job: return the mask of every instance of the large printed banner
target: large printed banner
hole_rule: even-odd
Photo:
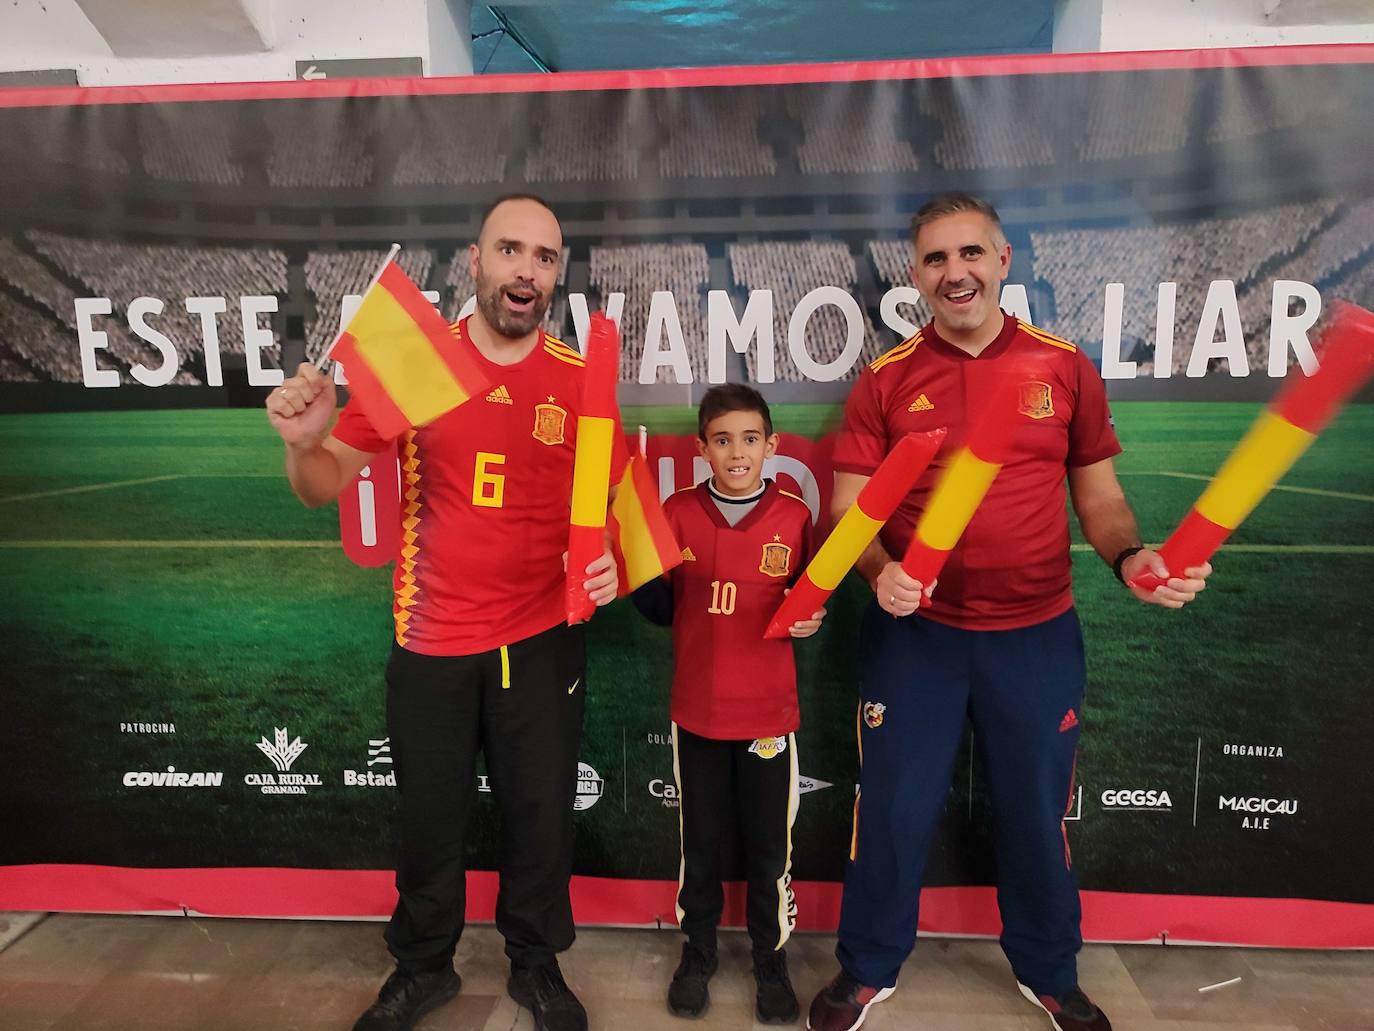
[[[830,438],[858,370],[917,329],[928,311],[909,281],[908,219],[930,194],[959,187],[988,195],[1001,210],[1014,256],[1003,307],[1080,345],[1101,364],[1125,452],[1117,465],[1148,540],[1166,535],[1279,384],[1314,368],[1312,328],[1334,297],[1374,303],[1374,47],[1333,47],[533,77],[3,91],[0,106],[0,573],[6,787],[0,795],[0,909],[93,909],[273,915],[386,915],[392,903],[394,777],[382,706],[397,477],[393,457],[380,456],[333,510],[307,511],[290,495],[261,405],[266,390],[329,344],[388,245],[447,317],[472,309],[467,252],[484,205],[506,192],[536,192],[560,214],[567,245],[548,330],[580,346],[590,311],[603,307],[622,327],[621,399],[625,427],[648,426],[650,466],[664,494],[698,480],[694,404],[709,383],[750,380],[769,396],[784,443],[770,469],[824,521],[831,487]],[[1180,614],[1139,606],[1076,536],[1074,575],[1091,670],[1077,788],[1065,823],[1084,893],[1087,937],[1374,947],[1374,779],[1366,752],[1374,733],[1374,408],[1353,404],[1218,555],[1211,589]],[[672,923],[679,829],[667,718],[669,639],[620,602],[591,622],[588,714],[576,811],[575,908],[583,922]],[[836,595],[821,635],[799,645],[801,801],[793,852],[802,928],[834,927],[856,780],[857,628],[868,594],[853,578]],[[975,739],[962,748],[928,873],[923,930],[996,934],[990,810]],[[491,916],[498,821],[482,775],[471,834],[471,917]]]

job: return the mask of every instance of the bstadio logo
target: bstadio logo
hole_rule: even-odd
[[[343,782],[346,787],[396,787],[396,775],[393,769],[388,768],[393,765],[388,738],[369,739],[367,767],[379,766],[388,769],[385,773],[375,772],[370,769],[362,772],[349,769],[343,770]]]

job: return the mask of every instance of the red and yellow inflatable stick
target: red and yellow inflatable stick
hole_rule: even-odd
[[[966,443],[957,453],[938,481],[917,526],[902,562],[903,570],[927,589],[934,582],[948,557],[1008,457],[1010,443],[1018,426],[1019,386],[1027,371],[1014,366],[1003,371],[990,390],[980,419],[971,429]]]
[[[764,635],[767,640],[789,637],[789,628],[797,621],[810,619],[823,605],[933,459],[947,433],[942,428],[933,431],[907,434],[885,458],[859,493],[855,502],[842,517],[774,615]]]
[[[615,387],[617,378],[619,343],[616,325],[598,311],[591,317],[586,354],[585,381],[582,408],[578,416],[565,591],[565,614],[570,625],[588,621],[596,607],[585,589],[586,567],[604,552],[608,488],[617,418]]]
[[[1310,376],[1293,375],[1253,424],[1175,531],[1158,551],[1173,576],[1207,561],[1296,462],[1354,393],[1374,375],[1374,315],[1353,305],[1337,301],[1333,318],[1324,330],[1317,345],[1320,367]],[[1134,577],[1129,585],[1150,591],[1167,582],[1147,571]]]

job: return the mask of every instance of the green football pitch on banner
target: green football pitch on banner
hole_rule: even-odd
[[[389,569],[360,570],[343,557],[334,507],[309,512],[292,497],[281,471],[280,445],[257,410],[1,416],[0,580],[7,611],[0,624],[7,674],[0,715],[7,732],[6,825],[26,830],[3,847],[0,863],[80,861],[152,866],[282,865],[385,868],[391,863],[390,790],[345,785],[343,770],[367,771],[369,742],[385,737],[381,675],[391,634]],[[1075,591],[1087,641],[1090,680],[1079,774],[1091,819],[1070,827],[1076,861],[1086,887],[1225,893],[1231,879],[1265,882],[1278,876],[1272,850],[1248,850],[1238,815],[1217,819],[1216,757],[1224,743],[1290,742],[1291,761],[1246,769],[1246,795],[1300,798],[1305,835],[1288,835],[1309,885],[1274,882],[1273,894],[1370,900],[1356,863],[1340,861],[1343,770],[1360,771],[1374,725],[1367,689],[1374,602],[1374,405],[1347,410],[1218,556],[1213,582],[1199,603],[1178,614],[1136,604],[1074,532]],[[577,871],[671,879],[677,872],[677,814],[662,796],[673,777],[666,702],[671,659],[666,631],[650,627],[623,601],[598,614],[591,626],[586,763],[600,773],[602,797],[578,818]],[[799,747],[802,774],[831,786],[804,794],[794,836],[798,879],[837,878],[846,852],[855,773],[857,628],[865,593],[851,578],[834,600],[822,635],[800,647],[803,722]],[[1117,466],[1147,539],[1159,541],[1186,510],[1256,415],[1250,404],[1134,402],[1113,406],[1125,452]],[[937,881],[966,843],[985,839],[987,811],[965,746],[931,874]],[[291,770],[319,776],[304,797],[263,795],[243,778],[273,769],[255,743],[280,727],[307,745]],[[218,791],[130,791],[124,772],[168,768],[224,772]],[[1154,814],[1103,813],[1096,803],[1102,789],[1168,787],[1174,808],[1167,824]],[[774,408],[777,429],[813,436],[836,424],[836,406],[780,405]],[[626,428],[645,422],[654,433],[694,433],[693,409],[626,409]],[[491,862],[497,827],[489,797],[482,795],[472,833],[477,866]],[[119,728],[129,722],[174,722],[175,734],[131,737]],[[1213,829],[1204,845],[1189,817],[1196,804]],[[1321,777],[1303,774],[1321,759]]]

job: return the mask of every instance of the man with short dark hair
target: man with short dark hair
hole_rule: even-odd
[[[583,630],[564,621],[564,578],[577,418],[583,395],[583,358],[540,328],[558,277],[563,235],[553,212],[537,197],[518,195],[500,199],[488,211],[467,257],[477,293],[477,311],[451,328],[458,343],[485,372],[493,389],[399,440],[404,483],[402,548],[394,573],[395,639],[387,669],[387,725],[400,795],[401,838],[396,880],[399,898],[385,937],[398,966],[354,1031],[402,1031],[459,992],[460,980],[451,963],[464,923],[464,835],[475,790],[475,760],[480,749],[503,824],[496,920],[513,968],[507,991],[533,1012],[540,1031],[586,1031],[586,1012],[561,977],[556,957],[575,937],[569,895],[577,767],[586,689]],[[381,438],[352,401],[328,432],[335,405],[334,384],[307,364],[268,398],[269,420],[287,444],[287,477],[298,496],[310,507],[332,501],[391,441]],[[608,552],[587,567],[586,589],[598,606],[615,598],[616,566]],[[617,433],[615,472],[624,462],[624,438]]]
[[[1010,270],[1011,250],[993,206],[967,193],[950,193],[931,200],[912,219],[915,284],[933,311],[932,322],[864,370],[849,399],[835,454],[834,516],[847,510],[887,453],[906,433],[948,428],[945,447],[856,565],[875,592],[862,626],[859,714],[861,774],[836,950],[842,971],[812,1002],[807,1026],[815,1031],[855,1031],[872,1006],[893,993],[900,968],[915,944],[920,889],[930,842],[945,801],[966,719],[973,724],[994,810],[1001,940],[1022,993],[1045,1012],[1059,1031],[1110,1031],[1108,1019],[1078,986],[1076,956],[1081,946],[1079,900],[1063,818],[1071,799],[1085,679],[1083,644],[1073,604],[1065,480],[1084,536],[1123,583],[1147,569],[1168,581],[1153,592],[1130,588],[1139,600],[1178,609],[1204,588],[1210,565],[1169,572],[1158,554],[1141,546],[1137,524],[1114,473],[1113,457],[1120,452],[1099,373],[1077,347],[1000,311],[1000,286]],[[899,564],[937,481],[1002,375],[1018,376],[1018,425],[1009,454],[935,583],[917,583]]]

